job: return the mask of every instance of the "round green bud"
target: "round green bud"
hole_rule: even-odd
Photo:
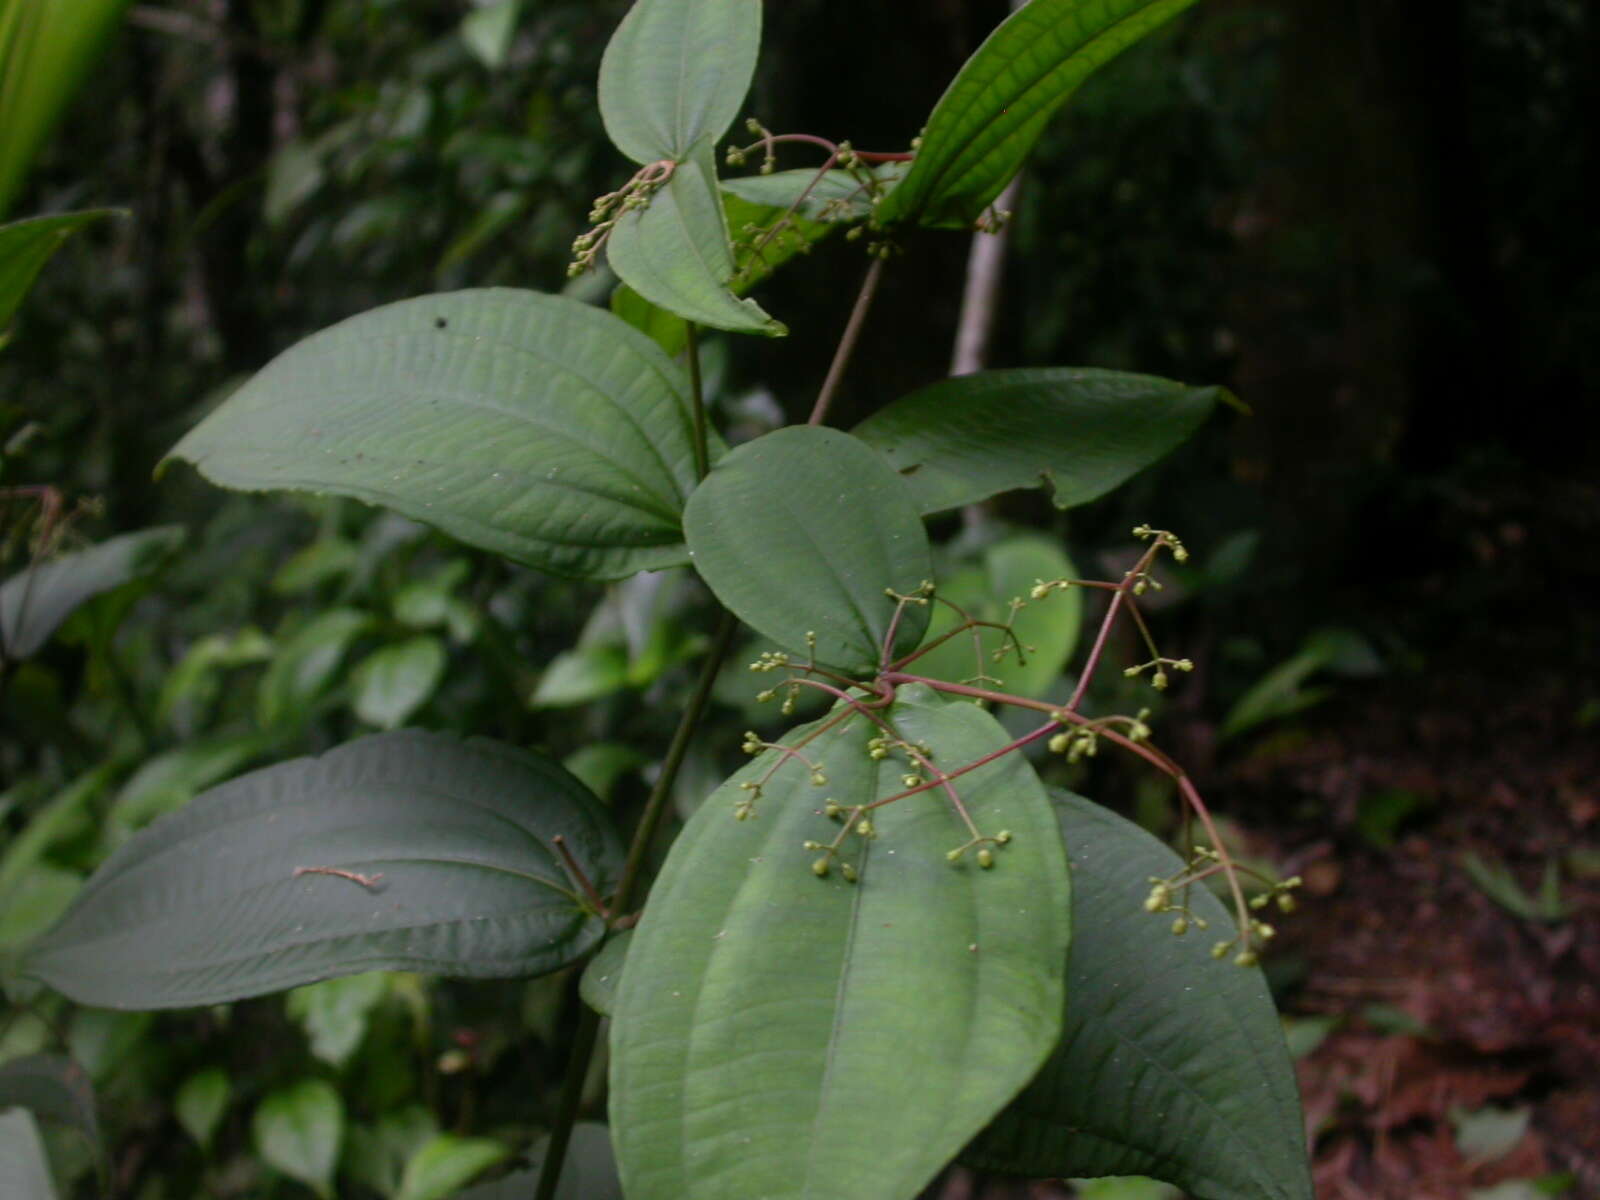
[[[1257,953],[1253,950],[1247,949],[1241,951],[1233,960],[1234,964],[1239,967],[1244,968],[1255,967],[1258,963],[1259,959]]]
[[[946,854],[947,861],[954,863],[960,860],[964,852],[964,848],[958,848],[950,850]]]
[[[995,860],[993,853],[988,847],[984,847],[978,850],[976,857],[980,868],[987,870],[993,867]]]
[[[1214,959],[1220,959],[1226,956],[1233,944],[1231,941],[1219,941],[1212,946],[1210,953]]]
[[[1003,829],[995,835],[995,842],[1000,845],[1006,845],[1011,841],[1013,836],[1011,831]]]
[[[816,859],[811,865],[811,869],[814,874],[819,877],[825,877],[829,874],[830,866],[828,857],[825,855]]]
[[[1186,918],[1181,916],[1174,919],[1172,923],[1171,931],[1174,936],[1182,936],[1186,934],[1189,927],[1189,923]]]
[[[840,867],[841,874],[846,881],[852,883],[857,882],[857,873],[854,867],[848,863],[842,863]]]
[[[1277,906],[1280,911],[1286,914],[1293,913],[1297,908],[1297,902],[1294,896],[1286,892],[1278,895],[1277,900]]]
[[[874,832],[874,827],[872,821],[867,818],[862,818],[856,826],[855,831],[859,836],[866,837],[871,837]]]
[[[826,785],[828,781],[826,776],[821,770],[815,770],[811,776],[811,782],[813,786],[821,787]]]

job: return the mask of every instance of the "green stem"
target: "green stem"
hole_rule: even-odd
[[[609,906],[614,919],[626,913],[642,878],[644,864],[686,753],[710,699],[713,687],[738,625],[734,618],[724,611],[715,639],[702,667],[700,678],[675,732],[635,833],[620,881]],[[536,1200],[553,1200],[583,1092],[598,1033],[600,1017],[585,1005],[576,1034],[555,1122],[540,1175]]]
[[[704,479],[709,470],[708,439],[698,341],[697,326],[692,322],[686,322],[687,340],[687,355],[692,387],[693,445],[697,477]]]
[[[823,423],[858,339],[867,314],[870,309],[883,270],[884,258],[874,257],[848,320],[829,370],[808,421],[812,425],[819,425]]]
[[[737,631],[737,620],[722,609],[719,626],[701,668],[699,679],[674,733],[631,842],[622,875],[608,907],[613,922],[627,913],[642,879],[644,865],[689,746],[708,707],[714,684]],[[554,1200],[597,1040],[601,1019],[595,1011],[582,1004],[556,1117],[541,1170],[535,1200]],[[709,469],[708,435],[695,325],[688,323],[688,353],[691,376],[694,447],[697,476],[703,479]]]

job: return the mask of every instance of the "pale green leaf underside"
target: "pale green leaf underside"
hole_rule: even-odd
[[[1218,387],[1195,387],[1151,376],[1084,368],[1032,368],[990,371],[941,381],[894,401],[859,425],[853,433],[882,453],[905,480],[921,512],[932,513],[974,503],[1007,490],[1045,485],[1061,509],[1082,504],[1101,496],[1186,441],[1227,393]]]
[[[104,542],[23,568],[0,585],[0,651],[8,658],[26,658],[36,652],[71,613],[94,596],[120,586],[161,566],[186,536],[181,526],[163,526],[113,537]]]
[[[360,314],[306,339],[275,359],[187,435],[173,451],[220,485],[247,490],[288,489],[349,495],[437,526],[463,541],[559,574],[604,580],[685,562],[679,514],[695,479],[689,395],[684,373],[653,342],[610,314],[568,299],[509,289],[482,289],[419,297]]]
[[[861,874],[859,884],[813,876],[804,840],[831,840],[838,827],[819,813],[824,795],[848,806],[896,793],[905,764],[865,754],[875,728],[860,717],[811,741],[805,751],[829,776],[826,789],[812,786],[809,770],[791,759],[771,777],[752,820],[734,820],[740,782],[766,774],[775,751],[738,773],[701,806],[672,848],[628,951],[612,1027],[611,1124],[628,1195],[711,1199],[909,1200],[1028,1079],[1056,1042],[1071,905],[1065,859],[1055,818],[1031,767],[1015,754],[963,777],[958,790],[981,829],[1014,833],[993,871],[979,870],[971,855],[952,866],[945,853],[968,838],[948,801],[936,789],[879,809],[874,841],[851,840],[845,856]],[[891,716],[905,737],[931,745],[936,761],[954,767],[1004,745],[1008,738],[988,714],[913,686],[903,690]]]
[[[974,1166],[1032,1177],[1145,1175],[1171,1181],[1199,1200],[1311,1200],[1312,1190],[1293,1066],[1263,974],[1212,959],[1208,947],[1233,929],[1233,918],[1205,887],[1191,889],[1189,903],[1211,930],[1173,937],[1170,916],[1149,915],[1141,906],[1152,876],[1168,877],[1183,867],[1176,854],[1130,821],[1071,793],[1053,792],[1073,866],[1075,936],[1069,958],[1067,1008],[1061,1043],[1036,1078],[961,1157]]]
[[[769,433],[730,452],[692,495],[685,512],[685,527],[695,568],[727,608],[758,632],[805,658],[807,631],[816,634],[816,660],[851,674],[869,674],[875,669],[897,605],[885,589],[908,595],[933,574],[924,526],[903,484],[874,452],[852,436],[826,427],[792,426]],[[927,606],[911,605],[901,619],[894,646],[896,656],[913,650],[928,622]]]
[[[100,209],[30,218],[0,226],[0,331],[8,324],[45,263],[70,236],[87,224],[104,217],[126,215],[120,210]]]
[[[838,228],[836,224],[794,218],[773,236],[766,235],[784,216],[784,209],[751,202],[723,188],[722,199],[725,223],[730,232],[735,269],[728,287],[736,296],[742,296],[773,273],[780,266]],[[615,314],[649,336],[671,355],[679,354],[687,346],[687,328],[683,317],[651,303],[625,284],[615,289],[609,305]]]
[[[697,142],[716,142],[738,114],[752,79],[759,51],[762,11],[761,0],[638,0],[615,31],[604,52],[599,77],[599,108],[608,136],[622,153],[640,164],[687,158]]]
[[[255,771],[209,791],[126,842],[90,879],[67,914],[26,955],[22,969],[82,1003],[113,1008],[163,1008],[222,1002],[370,969],[412,970],[468,977],[507,977],[552,971],[584,953],[603,932],[600,920],[582,910],[551,839],[559,833],[603,893],[617,874],[620,849],[606,813],[577,781],[548,760],[490,742],[405,731],[358,740],[325,754]],[[365,876],[369,884],[305,868],[331,868]]]
[[[1030,0],[999,26],[962,68],[932,111],[913,167],[880,208],[880,223],[914,220],[926,225],[968,225],[995,199],[1026,158],[1049,119],[1091,73],[1192,4],[1195,0]]]
[[[42,1139],[32,1114],[28,1110],[19,1108],[8,1110],[0,1109],[0,1191],[10,1200],[56,1200],[56,1193]]]
[[[647,207],[629,212],[619,219],[606,242],[608,262],[621,280],[646,300],[681,317],[712,328],[779,337],[788,331],[751,300],[738,297],[730,288],[737,270],[710,153],[698,153],[677,165],[667,183],[652,196]]]

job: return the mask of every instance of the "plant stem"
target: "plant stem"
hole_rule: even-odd
[[[858,339],[867,314],[871,306],[882,273],[884,258],[874,257],[862,285],[824,382],[808,421],[812,425],[819,425],[823,423]]]
[[[687,355],[692,387],[693,447],[697,477],[704,479],[709,470],[708,439],[700,361],[698,349],[698,327],[692,322],[686,322],[687,340]]]
[[[555,1124],[552,1129],[540,1173],[535,1200],[553,1200],[558,1185],[597,1040],[601,1022],[600,1014],[585,1004],[581,1004],[579,1022],[574,1039]]]

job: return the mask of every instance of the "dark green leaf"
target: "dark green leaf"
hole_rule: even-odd
[[[996,198],[1019,168],[1051,117],[1090,74],[1192,4],[1195,0],[1031,0],[1000,25],[958,73],[934,109],[923,132],[917,157],[900,186],[882,203],[878,219],[883,224],[913,219],[925,225],[968,225]]]
[[[850,807],[899,793],[906,762],[867,756],[875,726],[859,716],[845,725],[788,734],[829,779],[826,788],[813,787],[810,768],[771,750],[735,776],[702,806],[673,845],[630,946],[612,1024],[611,1113],[622,1177],[630,1195],[685,1198],[827,1196],[832,1200],[911,1198],[1032,1075],[1057,1040],[1069,928],[1069,881],[1059,828],[1039,781],[1021,755],[1009,755],[962,777],[954,786],[982,831],[1014,835],[991,870],[980,869],[971,850],[953,864],[946,855],[971,837],[940,790],[919,793],[875,811],[876,837],[850,836],[841,857],[860,874],[852,885],[837,866],[818,879],[805,840],[831,840],[841,828],[818,811],[823,796]],[[1008,743],[995,720],[969,703],[946,703],[922,687],[904,687],[890,717],[903,737],[930,746],[934,762],[952,770]],[[735,820],[735,804],[776,765],[750,820]]]
[[[252,1124],[256,1150],[267,1164],[309,1187],[325,1200],[332,1200],[332,1184],[344,1127],[344,1108],[337,1091],[323,1080],[307,1079],[268,1095],[257,1109]]]
[[[817,222],[847,222],[863,220],[871,216],[873,207],[873,187],[856,172],[839,169],[831,170],[820,176],[816,170],[801,169],[725,179],[719,183],[722,190],[742,199],[752,206],[783,212],[795,207],[801,217]],[[880,188],[888,189],[906,170],[906,163],[892,162],[872,169]]]
[[[599,76],[599,107],[608,136],[621,152],[638,163],[686,159],[697,143],[715,144],[738,114],[753,75],[760,46],[762,7],[760,0],[637,0],[606,45]]]
[[[535,707],[563,707],[583,704],[621,690],[628,685],[628,665],[626,648],[611,643],[580,647],[555,655],[541,677],[530,702]]]
[[[1082,589],[1059,590],[1040,600],[1030,600],[1030,591],[1037,581],[1076,577],[1076,570],[1056,543],[1036,535],[1013,535],[983,549],[980,560],[941,579],[938,598],[961,608],[972,618],[1004,624],[1010,619],[1015,639],[1027,648],[1020,664],[1012,640],[997,630],[985,628],[957,635],[910,663],[905,669],[916,674],[958,683],[979,676],[992,677],[988,685],[1029,697],[1043,696],[1055,683],[1077,643],[1082,611]],[[935,605],[925,641],[929,642],[960,625],[960,618],[945,602]],[[1012,602],[1020,598],[1026,604],[1013,615]],[[997,662],[994,655],[1005,646],[1005,656]]]
[[[696,568],[724,605],[757,631],[804,656],[808,631],[816,634],[816,660],[854,675],[875,671],[897,605],[885,589],[907,596],[933,575],[927,537],[907,489],[877,454],[849,435],[826,427],[793,426],[775,431],[731,451],[692,495],[685,513],[685,529]],[[929,620],[926,605],[906,607],[894,639],[894,656],[913,650]]]
[[[601,920],[583,909],[550,838],[560,833],[597,887],[609,890],[621,857],[608,817],[589,793],[552,762],[492,742],[405,731],[362,739],[317,758],[299,759],[248,774],[213,790],[134,837],[101,866],[62,921],[33,947],[22,969],[83,1003],[129,1008],[177,1007],[220,1002],[370,969],[413,970],[472,977],[506,977],[552,971],[586,952],[602,934]]]
[[[184,540],[184,530],[178,526],[165,526],[117,536],[91,547],[33,565],[10,577],[0,587],[0,654],[13,659],[27,658],[37,651],[66,618],[84,602],[158,569]]]
[[[89,223],[106,217],[127,215],[120,210],[102,209],[29,218],[0,226],[0,333],[7,326],[44,265],[70,236]]]
[[[1186,440],[1227,393],[1216,387],[1197,388],[1155,377],[1095,369],[1046,368],[999,370],[944,380],[894,401],[858,426],[854,433],[880,451],[905,478],[923,514],[976,502],[1003,491],[1042,485],[1052,490],[1055,505],[1065,509],[1100,497]]]
[[[97,1155],[103,1154],[93,1086],[85,1070],[69,1058],[60,1055],[36,1054],[16,1059],[0,1067],[0,1109],[18,1105],[29,1110],[39,1119],[66,1126],[81,1134]]]
[[[685,375],[654,343],[609,314],[568,299],[506,289],[482,289],[405,300],[349,319],[290,348],[229,398],[173,449],[217,484],[247,490],[280,488],[349,495],[436,525],[461,540],[559,574],[608,579],[685,561],[680,528],[681,507],[695,480],[690,403]]]
[[[1212,930],[1173,937],[1169,917],[1151,915],[1142,908],[1151,877],[1169,877],[1183,867],[1178,857],[1139,826],[1078,796],[1053,793],[1073,864],[1075,936],[1070,956],[1065,1025],[1060,1044],[1038,1076],[961,1157],[974,1166],[1032,1177],[1146,1175],[1174,1182],[1199,1200],[1310,1200],[1312,1192],[1294,1071],[1262,972],[1214,960],[1208,952],[1212,940],[1233,930],[1231,915],[1203,886],[1191,889],[1187,901]]]
[[[712,328],[780,337],[788,331],[751,300],[738,298],[730,288],[736,265],[709,151],[699,152],[675,166],[670,179],[651,198],[647,206],[627,212],[617,221],[606,243],[608,261],[619,278],[643,298],[683,318]]]

